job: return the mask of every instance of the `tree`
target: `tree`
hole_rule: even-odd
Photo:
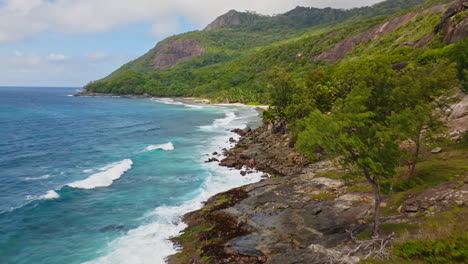
[[[276,67],[269,71],[268,76],[270,81],[268,86],[268,90],[270,98],[271,105],[276,107],[285,108],[289,104],[294,93],[296,89],[296,84],[291,75],[289,74],[283,69]]]
[[[442,117],[452,101],[448,90],[456,84],[456,71],[453,65],[442,63],[437,63],[429,65],[423,66],[410,69],[402,73],[396,81],[396,86],[392,91],[392,97],[394,109],[390,119],[393,128],[398,135],[401,141],[409,140],[415,145],[408,165],[408,171],[406,176],[407,180],[413,177],[422,145],[426,141],[443,132],[445,127]]]
[[[375,199],[373,237],[378,237],[379,233],[380,206],[382,199],[380,191],[380,186],[383,179],[390,178],[395,174],[395,168],[398,164],[399,154],[398,145],[394,139],[393,131],[388,126],[386,120],[382,120],[372,108],[374,88],[361,83],[357,86],[343,99],[338,99],[329,115],[316,110],[305,120],[305,129],[298,136],[297,146],[300,151],[312,156],[315,149],[321,147],[330,154],[337,157],[343,166],[362,172],[367,181],[373,186]]]

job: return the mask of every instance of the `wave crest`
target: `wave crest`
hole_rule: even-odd
[[[157,145],[151,145],[147,147],[146,146],[145,152],[153,151],[159,149],[166,150],[164,151],[169,151],[174,150],[174,146],[172,142],[169,142],[169,143]]]
[[[51,175],[49,174],[45,174],[47,175],[43,175],[38,177],[29,177],[23,179],[26,181],[33,181],[47,179],[51,177]]]
[[[46,193],[46,194],[39,197],[40,200],[45,200],[56,199],[60,198],[60,196],[56,191],[52,190],[51,190]]]
[[[131,159],[126,159],[119,162],[111,164],[103,168],[104,169],[100,172],[92,175],[86,179],[68,184],[68,186],[73,188],[88,189],[92,189],[100,187],[107,187],[112,185],[113,181],[118,179],[127,171],[132,167],[133,163]]]

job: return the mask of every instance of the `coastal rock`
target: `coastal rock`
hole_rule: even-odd
[[[205,162],[208,163],[214,162],[218,162],[220,161],[216,158],[210,158]]]
[[[289,135],[281,133],[274,133],[275,129],[268,125],[266,125],[254,130],[248,129],[240,131],[236,130],[239,134],[243,135],[232,151],[226,151],[225,157],[219,165],[229,167],[238,167],[242,168],[243,166],[261,171],[278,175],[292,175],[301,172],[309,162],[305,156],[297,152],[290,143]]]
[[[345,183],[341,180],[322,178],[316,178],[312,175],[304,174],[301,175],[267,179],[261,182],[252,184],[217,195],[207,202],[205,208],[187,215],[184,219],[190,227],[196,226],[200,223],[210,221],[211,232],[216,229],[216,234],[203,233],[200,243],[209,245],[214,236],[219,237],[219,233],[222,226],[228,225],[235,230],[235,236],[227,234],[227,238],[217,244],[215,252],[211,251],[205,256],[211,256],[209,263],[279,263],[283,264],[294,263],[321,263],[333,253],[339,252],[341,247],[352,240],[347,230],[353,230],[359,233],[365,229],[365,223],[372,213],[372,203],[365,199],[342,195],[337,199],[312,199],[310,194],[319,193],[333,193],[340,194]],[[172,257],[168,263],[177,264],[177,257]],[[200,263],[193,259],[186,263]],[[318,262],[300,262],[314,259]],[[220,201],[228,201],[227,204],[220,204]],[[191,232],[190,228],[185,232]]]

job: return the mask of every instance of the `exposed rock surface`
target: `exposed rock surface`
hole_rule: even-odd
[[[260,128],[252,131],[248,129],[241,131],[235,131],[243,136],[232,150],[226,152],[226,158],[221,161],[220,165],[240,169],[245,166],[254,169],[273,174],[282,175],[292,175],[303,171],[307,164],[309,163],[307,158],[296,151],[292,146],[289,136],[281,133],[275,133],[273,128],[266,126]]]
[[[331,254],[339,253],[343,246],[352,240],[347,230],[358,232],[365,230],[367,220],[372,213],[372,196],[367,194],[343,195],[344,184],[342,180],[323,178],[314,178],[313,174],[268,179],[258,183],[249,185],[220,194],[210,199],[204,209],[187,214],[184,219],[189,226],[186,232],[193,232],[193,227],[208,226],[207,230],[200,233],[197,237],[200,248],[201,256],[193,256],[189,261],[183,262],[180,255],[169,259],[169,263],[279,263],[283,264],[292,263],[322,263]],[[194,243],[185,243],[176,239],[184,249],[193,248]],[[229,204],[219,204],[223,199],[227,200]],[[355,261],[360,259],[354,255]],[[202,261],[203,256],[207,258]]]
[[[336,44],[333,48],[318,55],[313,59],[315,60],[319,59],[326,60],[330,62],[335,62],[344,57],[348,53],[354,50],[355,47],[360,44],[370,40],[377,39],[393,32],[399,28],[414,20],[418,15],[425,13],[438,13],[446,11],[445,5],[438,5],[426,10],[419,12],[414,12],[408,13],[404,15],[393,19],[382,24],[377,25],[371,28],[364,32],[360,33],[345,40]]]
[[[468,131],[468,95],[465,95],[460,92],[459,97],[462,99],[458,103],[451,105],[451,112],[447,119],[450,131],[449,132],[452,137],[459,137]]]
[[[456,0],[449,8],[442,19],[436,27],[436,33],[443,33],[444,39],[447,43],[452,43],[463,40],[464,38],[468,36],[468,17],[466,14],[468,7],[468,0]]]
[[[163,42],[157,45],[151,53],[155,52],[154,53],[154,57],[151,62],[151,66],[159,70],[163,70],[175,65],[180,62],[186,60],[206,54],[206,49],[202,46],[200,42],[194,39],[179,39],[171,42]]]
[[[205,32],[206,31],[221,27],[237,25],[241,24],[241,20],[239,11],[234,10],[230,10],[229,12],[217,18],[205,28]]]
[[[228,151],[228,156],[223,162],[238,168],[245,166],[273,171],[286,176],[269,178],[260,182],[237,188],[210,198],[202,209],[185,215],[183,220],[189,225],[183,236],[172,239],[181,246],[182,252],[169,258],[169,264],[208,264],[229,263],[258,264],[262,263],[277,264],[351,263],[356,263],[368,253],[353,250],[359,247],[359,242],[353,239],[350,233],[358,234],[369,228],[372,218],[374,202],[373,195],[358,188],[350,189],[343,180],[323,177],[331,172],[341,172],[330,161],[324,161],[310,164],[302,160],[299,154],[289,147],[290,140],[287,134],[275,133],[275,127],[264,126],[255,130],[234,130],[242,136],[235,149]],[[395,223],[410,222],[413,216],[423,213],[430,214],[447,210],[454,206],[468,206],[468,184],[466,179],[457,179],[422,191],[411,193],[404,199],[399,210],[402,214],[381,218],[382,223]],[[249,170],[243,170],[244,175]],[[388,206],[384,201],[383,207]]]
[[[411,194],[402,204],[400,208],[400,211],[407,214],[415,215],[419,213],[423,213],[430,214],[443,211],[454,206],[464,206],[468,205],[468,178],[463,180],[457,180],[438,185],[429,189]]]

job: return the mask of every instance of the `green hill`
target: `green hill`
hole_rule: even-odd
[[[104,79],[93,82],[84,87],[87,92],[122,94],[147,94],[155,96],[194,96],[220,100],[244,102],[254,101],[269,103],[267,92],[269,70],[275,67],[280,67],[287,71],[300,81],[309,71],[332,64],[338,65],[348,60],[358,58],[371,58],[377,54],[397,52],[402,53],[399,59],[413,59],[434,46],[442,32],[434,36],[434,29],[441,19],[447,7],[442,5],[449,1],[439,0],[426,1],[418,0],[405,1],[399,0],[388,0],[373,6],[344,10],[327,8],[323,9],[299,7],[284,14],[273,16],[263,16],[251,13],[243,13],[232,11],[220,17],[204,30],[191,32],[171,37],[162,41],[142,57],[128,63]]]

